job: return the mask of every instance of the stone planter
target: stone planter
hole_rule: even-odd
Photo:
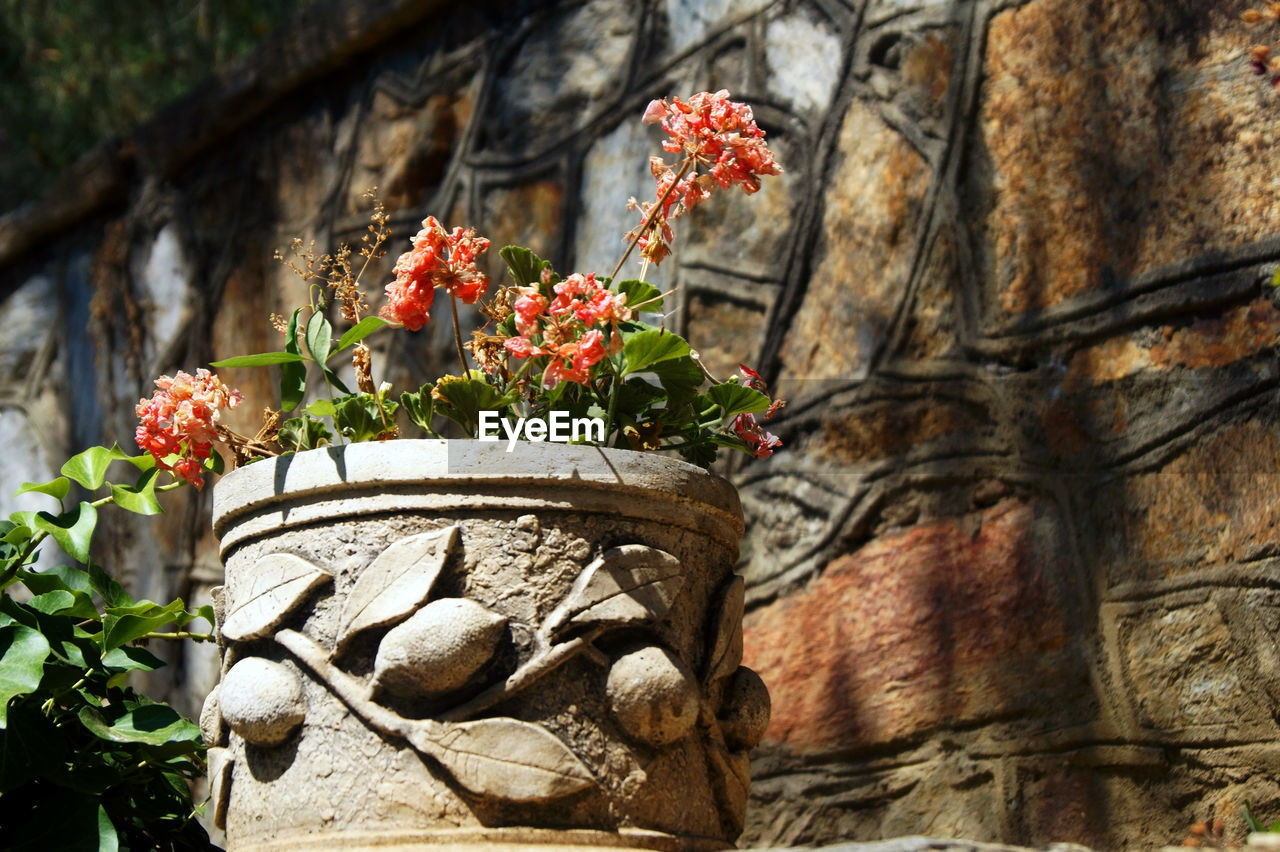
[[[747,750],[757,742],[768,719],[768,696],[756,675],[740,666],[743,582],[732,573],[743,524],[736,492],[727,482],[677,460],[624,451],[546,444],[521,444],[508,454],[503,443],[400,441],[312,451],[253,464],[223,477],[214,490],[214,524],[226,570],[225,591],[217,598],[222,677],[200,720],[210,749],[211,807],[232,852],[257,849],[550,848],[727,849],[741,830],[748,786]]]

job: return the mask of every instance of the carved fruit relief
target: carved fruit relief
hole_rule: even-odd
[[[220,714],[230,728],[250,743],[260,746],[273,746],[282,743],[304,719],[305,711],[300,678],[292,668],[280,663],[254,657],[238,660],[224,676],[219,691]]]
[[[740,666],[728,682],[724,695],[719,721],[727,745],[732,749],[749,750],[755,747],[763,737],[771,716],[771,704],[767,688],[758,674],[747,667]]]
[[[426,605],[406,621],[391,630],[379,644],[375,663],[374,684],[379,689],[425,697],[440,695],[463,686],[491,659],[506,630],[506,618],[469,599],[459,598],[444,598]]]
[[[686,736],[698,719],[699,691],[696,681],[685,665],[667,649],[655,646],[648,646],[623,655],[610,668],[606,688],[611,709],[619,724],[629,737],[652,746],[666,745]]]

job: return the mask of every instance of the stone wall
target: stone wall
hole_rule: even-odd
[[[322,4],[236,70],[83,164],[43,203],[0,220],[0,434],[11,449],[0,462],[0,492],[51,473],[73,448],[132,435],[132,405],[158,373],[277,345],[264,318],[300,301],[299,284],[270,259],[295,234],[325,247],[363,232],[365,187],[379,185],[402,238],[427,212],[544,253],[564,269],[611,269],[631,220],[625,199],[644,193],[657,134],[637,121],[650,97],[724,87],[751,103],[787,171],[754,198],[724,197],[688,220],[660,280],[680,288],[672,322],[720,373],[753,362],[792,401],[773,423],[788,447],[771,461],[732,465],[749,518],[741,568],[749,582],[747,655],[774,693],[774,722],[754,764],[754,803],[744,843],[773,846],[924,834],[1026,844],[1071,840],[1106,849],[1177,841],[1192,820],[1221,816],[1241,835],[1237,809],[1247,797],[1262,816],[1280,817],[1280,573],[1280,426],[1275,413],[1280,308],[1267,283],[1280,257],[1280,169],[1270,148],[1280,100],[1248,71],[1240,8],[1201,0],[660,0],[449,4],[388,0]],[[221,575],[207,526],[208,493],[180,492],[159,521],[113,525],[101,559],[125,570],[138,594],[203,598]],[[418,335],[385,336],[379,370],[401,386],[448,365],[448,331],[440,323]],[[208,652],[187,648],[164,686],[192,712],[215,675]],[[272,391],[264,374],[226,371],[253,398]]]

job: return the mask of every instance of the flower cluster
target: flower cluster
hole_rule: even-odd
[[[384,288],[388,301],[380,312],[380,317],[403,324],[405,328],[416,332],[429,321],[435,288],[439,287],[470,305],[487,293],[489,278],[476,268],[476,259],[489,248],[489,240],[476,236],[475,230],[456,227],[450,233],[432,216],[422,222],[422,229],[411,240],[413,248],[399,257],[394,267],[395,279]]]
[[[634,313],[626,304],[627,294],[614,292],[597,280],[595,273],[573,275],[552,285],[548,277],[538,285],[519,287],[513,309],[517,335],[507,338],[503,344],[504,348],[518,359],[550,355],[541,380],[542,387],[553,388],[562,380],[584,385],[590,380],[589,369],[606,356],[605,329],[613,332],[609,339],[617,346],[622,339],[616,332],[617,324],[631,319]],[[542,290],[549,285],[553,296],[549,299]]]
[[[667,256],[672,236],[669,222],[709,198],[714,188],[729,189],[737,184],[749,195],[760,190],[760,176],[781,174],[781,170],[764,140],[765,133],[756,125],[751,108],[744,103],[731,101],[726,90],[699,93],[684,101],[678,98],[653,100],[642,117],[645,124],[660,124],[669,137],[662,143],[664,150],[685,155],[674,169],[657,156],[650,159],[650,168],[657,185],[656,201],[644,204],[631,203],[641,211],[642,223],[635,231],[643,256],[656,263]]]
[[[210,457],[212,442],[219,438],[218,422],[221,409],[234,407],[244,400],[241,392],[229,388],[216,376],[204,369],[198,369],[195,376],[179,371],[174,377],[162,376],[155,381],[157,388],[151,399],[141,399],[136,407],[139,423],[135,435],[138,446],[152,455],[159,467],[180,476],[198,489],[202,487],[201,463]]]
[[[782,443],[780,439],[763,428],[759,423],[755,415],[751,413],[743,413],[735,416],[731,424],[731,429],[744,443],[751,454],[758,458],[769,458]],[[759,373],[740,363],[739,368],[742,374],[744,386],[767,394],[767,387]],[[785,405],[785,401],[781,399],[774,399],[764,413],[764,419],[769,419],[774,413]]]
[[[295,240],[292,268],[308,285],[308,303],[272,321],[284,335],[283,351],[233,357],[212,364],[220,368],[277,366],[280,374],[280,410],[267,412],[261,431],[250,439],[217,424],[218,411],[241,400],[207,371],[160,378],[154,399],[139,403],[138,443],[176,476],[200,486],[201,467],[213,467],[209,444],[215,439],[228,443],[237,462],[345,441],[387,440],[398,435],[397,415],[436,438],[442,417],[473,437],[481,435],[482,412],[521,420],[550,418],[565,412],[600,420],[600,445],[672,451],[706,468],[726,446],[765,459],[782,443],[760,425],[782,405],[769,397],[762,378],[751,369],[722,382],[714,377],[685,339],[664,327],[648,325],[641,314],[662,314],[664,293],[644,280],[648,265],[669,253],[671,222],[720,190],[740,186],[748,195],[760,190],[762,176],[781,173],[749,108],[722,91],[651,102],[642,119],[665,130],[664,150],[683,156],[672,167],[656,156],[650,160],[658,194],[610,276],[586,272],[560,277],[548,262],[527,249],[507,245],[500,253],[512,280],[478,310],[489,321],[464,346],[455,301],[474,304],[486,294],[490,280],[476,265],[491,243],[471,228],[447,228],[430,215],[394,266],[394,279],[384,287],[387,301],[376,316],[366,316],[358,280],[372,262],[384,256],[389,217],[377,200],[358,263],[348,247],[322,257]],[[366,337],[390,325],[416,332],[429,322],[437,288],[444,290],[450,302],[460,371],[393,398],[390,383],[375,383]],[[644,257],[638,279],[617,274],[636,245]],[[349,352],[356,387],[350,389],[332,364],[342,352]],[[325,396],[307,401],[310,370],[323,381]],[[351,326],[335,334],[336,306]]]

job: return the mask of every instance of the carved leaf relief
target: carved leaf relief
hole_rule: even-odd
[[[367,629],[394,623],[414,612],[428,597],[441,570],[457,543],[458,527],[454,525],[442,530],[419,534],[398,540],[384,550],[361,572],[345,602],[340,616],[337,648],[341,649],[354,636]]]
[[[593,784],[594,780],[587,768],[559,739],[541,726],[509,718],[500,717],[455,724],[438,723],[417,728],[409,737],[414,747],[438,761],[463,787],[476,794],[495,797],[510,801],[531,802],[559,798],[579,791]]]
[[[704,682],[708,684],[733,674],[742,662],[743,650],[742,624],[745,602],[745,582],[741,576],[735,575],[723,587],[723,593],[715,616],[713,637]]]
[[[222,635],[233,642],[266,637],[316,587],[331,578],[329,574],[310,562],[292,554],[278,553],[261,558],[254,567],[252,580],[242,599],[233,601],[233,607],[221,628]]]
[[[572,626],[595,624],[617,625],[642,623],[661,619],[669,610],[684,582],[684,573],[679,560],[665,551],[638,544],[631,544],[611,549],[587,566],[570,591],[564,602],[551,613],[543,629],[552,634]]]
[[[231,776],[234,760],[229,749],[216,747],[207,749],[208,776],[210,780],[210,800],[214,824],[225,831],[227,811],[230,795]]]

